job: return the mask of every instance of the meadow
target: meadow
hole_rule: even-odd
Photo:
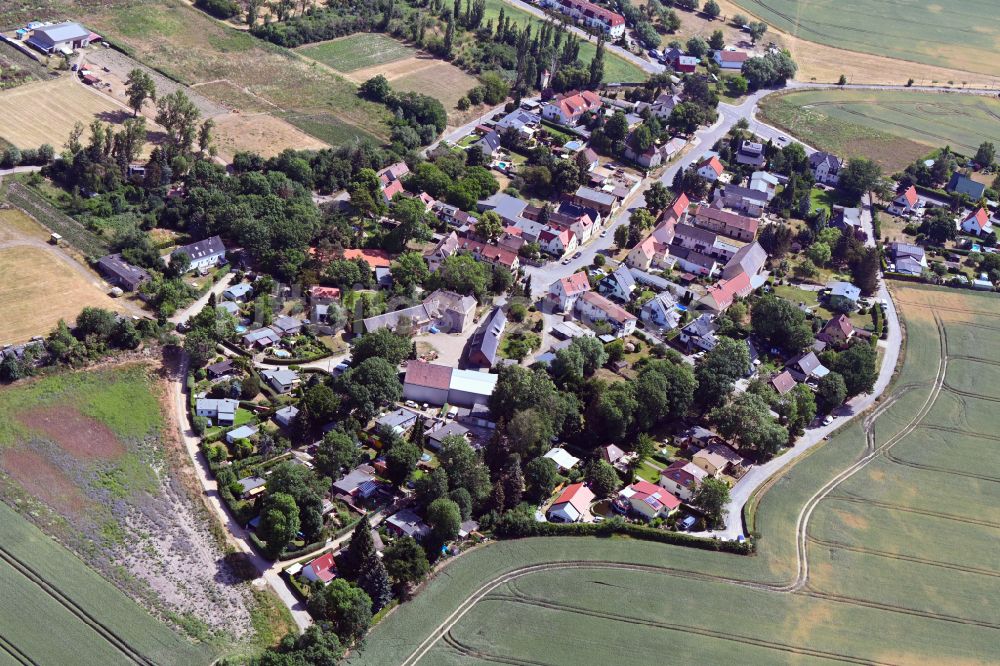
[[[341,72],[348,72],[408,58],[417,53],[414,49],[386,35],[379,33],[357,33],[346,37],[300,47],[297,51],[308,57],[323,63]]]
[[[995,51],[1000,32],[1000,19],[991,0],[964,0],[960,3],[926,3],[919,0],[897,0],[891,3],[868,0],[844,0],[834,3],[811,0],[731,0],[741,9],[760,18],[770,25],[797,38],[851,51],[876,54],[913,62],[993,75],[1000,74],[1000,61],[982,55]]]
[[[779,127],[812,146],[844,156],[865,156],[877,160],[888,172],[901,168],[931,150],[948,145],[960,153],[972,155],[983,141],[1000,142],[1000,100],[983,96],[902,91],[846,90],[807,90],[769,96],[761,102],[761,119]]]
[[[107,632],[80,644],[94,653],[87,663],[104,663],[98,637],[112,644],[105,651],[136,652],[159,664],[206,663],[216,654],[253,641],[253,595],[223,558],[223,552],[182,484],[172,476],[175,454],[171,444],[172,434],[162,416],[159,370],[151,365],[133,364],[95,370],[57,374],[16,384],[0,392],[0,492],[4,511],[0,513],[0,537],[4,529],[45,532],[52,548],[69,548],[82,562],[63,550],[76,564],[54,574],[58,558],[38,569],[45,557],[27,548],[21,555],[37,572],[21,567],[28,580],[44,579],[50,588],[41,586],[55,601],[63,591],[95,616],[119,623],[114,636]],[[17,627],[21,636],[9,635],[4,622],[4,637],[25,651],[36,649],[38,626],[53,626],[48,622]],[[47,599],[11,573],[0,576],[25,589],[19,595]],[[79,659],[36,658],[34,663],[81,663]],[[69,606],[68,611],[90,624],[86,614]],[[64,584],[65,576],[81,580],[80,585]],[[5,548],[16,540],[0,539]]]
[[[968,369],[950,364],[959,355],[952,343],[973,328],[987,333],[977,357],[1000,342],[1000,303],[994,295],[907,285],[892,287],[905,322],[908,343],[903,367],[871,420],[868,434],[859,418],[840,430],[828,443],[811,451],[761,493],[747,518],[759,537],[756,557],[741,557],[622,539],[556,538],[501,542],[478,549],[450,563],[423,591],[380,624],[351,663],[461,664],[488,661],[524,664],[615,663],[626,645],[630,658],[662,660],[665,648],[674,662],[722,663],[738,657],[741,663],[987,663],[993,660],[1000,630],[991,600],[1000,595],[994,544],[1000,524],[996,452],[972,434],[996,431],[998,417],[963,395],[968,411],[941,408],[952,396],[945,383]],[[797,570],[794,528],[803,507],[821,486],[865,454],[868,435],[881,452],[818,502],[806,525],[808,571],[803,585],[787,589]],[[542,562],[549,566],[507,581],[486,592],[417,662],[406,660],[432,631],[478,588],[506,572]],[[977,365],[985,383],[997,384],[1000,366],[988,362]],[[948,305],[935,316],[930,308],[945,297]]]

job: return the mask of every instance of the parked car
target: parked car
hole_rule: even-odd
[[[828,414],[829,415],[826,415],[822,422],[824,426],[827,426],[833,423],[834,418],[832,415]]]
[[[582,252],[578,251],[573,256],[573,260],[578,259],[582,256]]]
[[[687,515],[677,523],[679,528],[682,530],[687,531],[691,530],[697,522],[697,518],[692,515]]]

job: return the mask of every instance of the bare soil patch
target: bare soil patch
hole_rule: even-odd
[[[64,516],[71,517],[81,516],[85,514],[90,503],[74,482],[61,470],[42,455],[32,450],[20,449],[9,449],[4,454],[1,462],[4,471],[8,474],[30,495],[36,498]]]
[[[64,405],[55,405],[34,408],[17,413],[17,418],[22,424],[47,436],[62,449],[74,457],[84,459],[114,459],[122,456],[128,451],[125,446],[106,425],[82,414],[74,408]]]
[[[286,121],[269,115],[248,115],[230,114],[215,119],[215,143],[220,156],[229,161],[237,151],[250,151],[258,153],[265,157],[272,157],[289,147],[299,150],[320,149],[329,147],[327,143],[305,133]]]
[[[841,522],[851,528],[861,530],[866,530],[869,526],[868,522],[863,518],[854,514],[844,511],[835,511],[836,515]]]

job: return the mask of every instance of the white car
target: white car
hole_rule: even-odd
[[[823,420],[822,425],[827,426],[833,423],[834,417],[833,416],[828,414]]]
[[[600,237],[604,238],[605,236],[606,238],[609,232],[608,230],[605,230],[601,232]]]

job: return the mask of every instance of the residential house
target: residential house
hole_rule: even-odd
[[[501,192],[493,195],[477,203],[477,207],[481,212],[492,211],[496,213],[506,225],[513,226],[518,226],[522,218],[522,214],[528,205],[527,202],[519,198]]]
[[[658,266],[662,264],[669,250],[668,243],[660,242],[651,234],[630,250],[626,258],[625,263],[630,267],[645,271],[649,270],[653,265]]]
[[[895,272],[910,275],[921,275],[924,269],[928,266],[924,250],[922,247],[910,244],[897,242],[894,242],[889,244],[890,255],[894,262]]]
[[[700,60],[696,57],[687,55],[678,55],[673,61],[672,68],[679,73],[694,73]]]
[[[462,227],[474,226],[478,219],[457,207],[437,200],[432,206],[432,210],[437,215],[439,219],[452,226],[461,228]]]
[[[433,273],[439,269],[445,259],[458,253],[461,246],[461,241],[453,230],[439,242],[435,248],[425,253],[424,257],[428,264],[429,271]]]
[[[774,375],[769,381],[770,386],[782,397],[794,389],[797,384],[796,380],[788,370],[784,370]]]
[[[428,295],[423,301],[423,305],[427,312],[430,319],[438,329],[445,332],[462,333],[466,332],[474,323],[476,309],[478,304],[474,297],[468,296],[445,290],[439,289]]]
[[[315,304],[329,304],[338,301],[340,298],[341,292],[339,288],[316,285],[309,288],[308,293],[310,303]]]
[[[787,369],[797,381],[801,382],[810,379],[820,379],[828,374],[829,370],[822,364],[814,352],[810,351],[799,355],[788,363]]]
[[[389,166],[377,172],[384,198],[387,202],[391,201],[394,195],[404,192],[401,180],[404,176],[409,175],[409,168],[405,162],[401,161]]]
[[[179,247],[170,254],[173,259],[182,253],[186,255],[189,261],[187,270],[203,270],[224,263],[226,250],[220,237],[217,235],[197,242]]]
[[[225,436],[226,441],[230,444],[232,444],[241,439],[249,439],[258,433],[258,428],[250,425],[244,425],[227,432]]]
[[[231,301],[224,301],[217,304],[216,308],[219,310],[222,310],[235,317],[239,317],[240,313],[240,306],[238,303]]]
[[[587,147],[577,155],[578,165],[582,159],[586,167],[587,171],[593,170],[595,168],[601,163],[598,155],[592,148]]]
[[[861,293],[860,289],[849,282],[838,281],[828,283],[826,287],[830,290],[828,298],[831,309],[845,312],[853,310],[857,308]]]
[[[721,273],[723,279],[733,279],[741,273],[748,275],[752,282],[756,283],[755,277],[760,274],[764,267],[768,256],[763,247],[756,241],[739,249],[726,264]]]
[[[984,207],[979,207],[968,214],[961,222],[961,229],[966,233],[978,236],[988,234],[993,232],[993,226],[989,215]]]
[[[722,70],[741,70],[744,63],[749,57],[749,53],[735,50],[722,49],[714,52],[713,57]]]
[[[588,522],[591,518],[590,507],[596,497],[592,491],[584,484],[579,482],[567,486],[549,509],[547,515],[549,521],[563,523]]]
[[[647,522],[657,518],[665,518],[678,510],[681,505],[681,500],[662,487],[645,480],[639,480],[619,491],[619,500],[629,505],[632,511],[642,516]]]
[[[859,208],[838,206],[835,205],[832,210],[832,215],[829,222],[829,226],[840,229],[843,232],[852,235],[860,240],[865,240],[867,236],[863,229],[862,220],[863,211]]]
[[[271,387],[277,394],[285,394],[290,392],[300,381],[298,374],[296,372],[286,368],[282,368],[275,370],[265,370],[260,373],[262,377]]]
[[[853,338],[856,332],[851,320],[844,314],[839,314],[827,322],[821,331],[817,334],[816,338],[833,347],[841,347],[847,344],[847,342]]]
[[[430,431],[426,434],[427,442],[427,446],[434,451],[440,450],[442,444],[445,438],[452,436],[457,436],[467,438],[469,429],[462,425],[453,421],[449,421],[440,427]]]
[[[352,498],[358,498],[367,499],[376,493],[379,488],[379,483],[374,479],[375,469],[370,465],[364,464],[357,467],[341,478],[333,482],[331,487],[333,495],[342,495]]]
[[[681,317],[676,301],[667,290],[656,295],[642,306],[640,317],[646,324],[656,328],[669,331],[675,329],[679,325]]]
[[[773,199],[776,194],[776,188],[780,181],[778,177],[766,171],[756,171],[751,176],[749,188],[760,191],[765,193],[769,202]]]
[[[98,37],[76,22],[63,22],[51,25],[39,25],[33,29],[32,33],[26,40],[27,44],[46,54],[60,53],[69,54],[77,49],[86,48],[93,39]]]
[[[729,184],[714,191],[713,206],[719,209],[729,208],[757,218],[763,215],[768,203],[767,194],[763,191],[736,185]]]
[[[499,357],[499,347],[507,322],[506,315],[501,307],[496,307],[470,339],[468,359],[471,364],[487,367],[492,367],[497,361]]]
[[[709,475],[704,470],[691,462],[683,460],[678,460],[661,470],[659,480],[659,485],[686,502],[692,499],[703,481]]]
[[[624,36],[626,24],[625,19],[622,15],[587,0],[539,0],[539,4],[543,7],[553,9],[571,17],[587,26],[603,33],[613,41]]]
[[[696,225],[734,239],[746,242],[751,242],[755,239],[759,225],[759,220],[705,206],[696,206],[694,213],[694,221]]]
[[[276,410],[273,416],[274,420],[281,426],[285,428],[291,427],[300,410],[295,405],[289,405]]]
[[[471,146],[473,148],[479,148],[487,158],[493,157],[501,147],[500,135],[495,131],[491,130]]]
[[[731,465],[735,467],[742,465],[743,460],[741,456],[728,445],[716,442],[709,445],[693,455],[692,463],[703,470],[711,477],[717,477],[725,472]]]
[[[599,212],[602,216],[606,217],[612,213],[619,203],[619,198],[615,194],[593,189],[588,187],[581,186],[574,193],[571,198],[572,204],[586,208],[591,208]]]
[[[895,215],[908,215],[916,212],[919,204],[919,199],[915,187],[911,185],[897,196],[888,207],[888,213]]]
[[[654,169],[662,164],[665,159],[669,159],[666,145],[659,145],[652,143],[641,152],[636,151],[632,146],[631,140],[627,140],[624,155],[625,159],[630,160],[647,169]]]
[[[623,308],[597,293],[589,291],[582,294],[576,302],[575,311],[582,320],[592,322],[605,321],[610,324],[616,337],[624,337],[633,333],[637,323],[637,318]]]
[[[126,291],[134,291],[142,284],[150,280],[151,276],[146,270],[126,262],[119,253],[105,255],[97,262],[97,267],[101,274],[112,284]]]
[[[302,320],[289,316],[279,316],[271,323],[271,328],[283,337],[287,335],[296,335],[300,333],[303,324]]]
[[[663,228],[666,223],[681,224],[685,223],[688,218],[688,210],[690,203],[689,199],[686,194],[681,193],[668,208],[663,211],[660,218],[660,223],[653,233],[661,242],[670,243],[673,239],[673,226],[670,227],[669,233],[669,237],[661,236],[657,236],[657,230]]]
[[[560,95],[544,104],[542,111],[543,118],[567,126],[575,125],[586,113],[599,111],[603,105],[600,96],[590,90],[577,93]]]
[[[420,417],[420,414],[412,410],[405,408],[400,408],[384,414],[375,419],[378,427],[388,430],[398,435],[402,435],[411,429]]]
[[[241,489],[240,498],[246,500],[252,499],[266,492],[266,479],[259,476],[243,477],[237,481],[240,485]]]
[[[236,370],[232,358],[227,358],[222,361],[210,365],[206,367],[206,371],[208,378],[214,380],[233,374]]]
[[[736,156],[736,160],[738,164],[759,168],[765,165],[766,161],[764,154],[764,147],[762,143],[748,140],[743,140],[737,152]]]
[[[670,245],[668,249],[668,256],[663,263],[668,265],[671,263],[685,273],[710,278],[714,276],[718,268],[718,261],[715,257],[677,245]]]
[[[231,285],[223,291],[223,296],[230,301],[237,301],[242,302],[247,300],[253,296],[253,288],[249,283],[243,282]]]
[[[985,193],[986,184],[979,183],[964,175],[956,172],[952,176],[945,188],[949,193],[957,193],[965,195],[974,201],[982,199]]]
[[[235,415],[239,405],[239,401],[234,399],[218,399],[201,397],[196,399],[195,410],[196,416],[200,416],[214,421],[216,424],[221,426],[232,425],[235,419]]]
[[[651,113],[662,121],[668,120],[672,113],[674,108],[682,101],[681,97],[671,92],[664,92],[659,95],[649,106]]]
[[[532,138],[541,119],[539,115],[522,109],[516,109],[509,113],[496,123],[495,128],[501,133],[508,130],[512,130],[518,133],[521,138],[526,140]]]
[[[841,160],[836,156],[826,152],[819,151],[809,155],[809,167],[813,174],[815,181],[822,184],[833,186],[837,185],[842,164]]]
[[[431,532],[429,527],[415,512],[405,507],[385,520],[387,528],[398,536],[408,536],[420,541],[427,537]]]
[[[578,464],[580,459],[567,452],[564,448],[554,447],[544,454],[544,457],[552,460],[557,466],[560,472],[566,473]]]
[[[717,155],[713,155],[697,165],[697,174],[711,182],[716,182],[724,174],[724,168]]]
[[[576,250],[579,244],[576,235],[568,229],[559,230],[545,229],[540,232],[538,236],[538,242],[541,250],[558,259],[560,259]]]
[[[729,279],[722,278],[716,283],[708,287],[706,295],[699,302],[713,312],[718,313],[724,312],[733,302],[738,297],[746,297],[753,289],[750,276],[743,272]]]
[[[610,444],[605,446],[601,447],[600,452],[601,459],[613,466],[625,459],[627,454],[620,448],[614,444]]]
[[[688,349],[696,348],[705,351],[711,351],[718,343],[716,332],[718,328],[714,321],[714,317],[707,313],[701,315],[683,327],[679,336],[680,342],[686,345]]]
[[[632,294],[636,287],[636,281],[634,277],[626,266],[622,265],[610,274],[601,280],[598,286],[599,292],[611,298],[626,302],[630,302]]]
[[[553,282],[549,288],[547,296],[558,308],[562,312],[569,312],[573,310],[577,300],[582,294],[591,290],[589,279],[585,272],[581,271]]]
[[[337,569],[334,557],[334,553],[330,551],[312,560],[304,565],[299,575],[305,580],[311,582],[317,582],[323,585],[330,583],[337,575]]]

